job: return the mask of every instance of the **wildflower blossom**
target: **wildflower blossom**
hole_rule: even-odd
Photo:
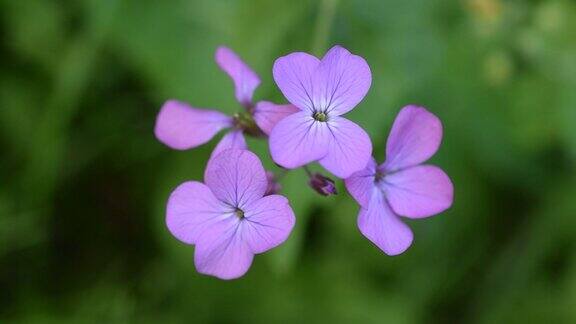
[[[371,157],[372,145],[367,133],[356,124],[340,116],[353,109],[363,99],[371,85],[371,74],[369,66],[364,59],[339,46],[333,46],[321,60],[307,53],[297,52],[277,59],[273,67],[274,80],[288,101],[298,108],[298,112],[289,115],[277,123],[270,134],[270,146],[271,154],[275,162],[287,168],[296,168],[317,160],[323,167],[340,178],[345,178],[365,167]]]
[[[424,108],[413,106],[406,106],[400,112],[394,122],[386,147],[386,161],[378,166],[373,159],[365,168],[344,181],[347,189],[361,207],[358,219],[358,226],[363,235],[389,255],[396,255],[405,251],[413,242],[413,232],[398,216],[417,219],[432,216],[445,210],[451,206],[453,201],[453,186],[450,179],[440,168],[430,165],[421,165],[437,151],[441,142],[442,134],[442,126],[439,119]]]
[[[287,239],[295,223],[295,217],[287,199],[280,195],[272,195],[264,196],[268,186],[266,173],[258,157],[249,151],[230,149],[221,152],[209,161],[204,177],[204,182],[190,181],[183,183],[172,192],[167,205],[166,221],[169,231],[182,242],[195,245],[194,261],[198,272],[215,276],[222,279],[233,279],[244,275],[250,267],[255,254],[263,253],[279,245]]]
[[[298,110],[291,105],[276,105],[267,101],[263,101],[253,104],[252,99],[253,93],[260,83],[260,77],[231,50],[225,47],[219,47],[216,52],[215,59],[220,68],[229,75],[235,86],[235,98],[246,110],[232,116],[228,116],[216,110],[196,108],[178,100],[168,100],[161,109],[158,115],[155,128],[156,137],[163,143],[174,149],[183,150],[194,148],[209,141],[219,132],[224,129],[232,129],[221,140],[215,148],[212,154],[212,158],[225,149],[247,149],[244,133],[257,135],[261,132],[268,134],[277,122],[285,116]]]

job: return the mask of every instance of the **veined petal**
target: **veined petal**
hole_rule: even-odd
[[[253,117],[255,121],[258,126],[265,134],[270,135],[273,128],[279,121],[286,117],[299,111],[301,111],[298,108],[291,104],[279,105],[266,101],[259,101],[254,108]]]
[[[274,64],[273,69],[273,76],[276,83],[288,101],[300,109],[314,112],[314,104],[313,99],[315,84],[315,71],[320,63],[319,59],[309,54],[301,52],[295,52],[277,59]]]
[[[216,197],[232,206],[241,208],[248,203],[261,198],[265,193],[268,184],[265,171],[259,158],[252,152],[245,150],[230,149],[221,152],[209,161],[204,176],[206,185],[210,188]]]
[[[361,208],[358,219],[358,226],[362,234],[383,251],[387,254],[392,256],[403,253],[412,244],[413,238],[413,234],[410,228],[404,223],[400,219],[389,207],[380,191],[374,191],[369,204],[366,208]]]
[[[240,220],[235,217],[214,224],[207,230],[203,234],[199,239],[196,245],[194,259],[195,265],[198,272],[227,280],[231,279],[235,279],[244,275],[250,267],[253,259],[253,255],[247,243],[242,240],[240,233]]]
[[[293,228],[295,221],[295,216],[286,198],[280,195],[270,195],[258,200],[252,202],[245,207],[245,219],[242,220],[241,228],[242,238],[250,247],[251,251],[255,254],[262,253],[279,245],[287,239]]]
[[[353,198],[357,201],[360,206],[364,207],[368,207],[373,190],[379,190],[375,183],[376,167],[376,161],[372,158],[364,169],[354,173],[349,177],[345,179],[345,185],[348,191]]]
[[[395,120],[391,131],[387,141],[386,154],[386,160],[382,167],[388,172],[395,171],[422,163],[429,159],[438,149],[440,145],[442,137],[442,125],[439,119],[433,114],[421,107],[411,105],[403,108],[399,113]]]
[[[198,238],[208,226],[230,216],[229,208],[217,199],[208,187],[200,182],[190,181],[182,184],[173,191],[168,201],[166,212],[166,223],[169,230],[177,239],[188,244],[195,244]]]
[[[216,146],[211,154],[210,160],[216,156],[220,153],[225,150],[231,149],[235,149],[246,150],[247,146],[242,130],[234,129],[224,135],[220,141]]]
[[[341,115],[353,109],[366,95],[371,85],[371,72],[367,63],[362,57],[352,54],[344,48],[338,45],[331,48],[324,56],[318,68],[316,78],[317,86],[314,94],[315,106],[327,112],[331,115]]]
[[[291,115],[281,120],[273,129],[270,135],[269,144],[272,157],[275,162],[284,167],[290,169],[299,167],[322,158],[327,154],[331,136],[326,123],[315,121],[312,117],[309,112],[302,111]]]
[[[196,147],[207,142],[222,129],[232,126],[232,119],[224,114],[214,110],[198,109],[192,107],[185,103],[174,100],[168,100],[162,107],[156,119],[155,134],[159,141],[174,149],[183,150]]]
[[[327,155],[319,161],[322,166],[339,178],[345,179],[354,173],[365,168],[370,160],[372,152],[372,143],[367,133],[360,127],[356,124],[344,118],[337,116],[329,118],[328,124],[329,134],[331,135]]]
[[[386,175],[382,185],[388,201],[393,209],[397,214],[411,218],[422,218],[431,216],[439,213],[447,209],[452,205],[453,199],[453,186],[451,180],[440,168],[430,165],[420,165]]]
[[[351,110],[363,99],[371,85],[371,72],[368,65],[364,59],[339,46],[335,46],[329,50],[321,61],[309,54],[298,52],[287,55],[276,60],[273,69],[274,78],[278,86],[286,98],[298,108],[312,112],[321,111],[334,116],[343,114]]]
[[[237,101],[244,105],[248,105],[251,103],[254,90],[260,85],[260,77],[230,49],[222,46],[217,49],[215,56],[215,59],[220,68],[230,76],[234,83],[235,87],[235,94]]]

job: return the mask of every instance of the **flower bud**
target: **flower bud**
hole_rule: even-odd
[[[326,177],[319,173],[311,173],[308,184],[313,189],[320,194],[324,196],[336,195],[337,193],[336,187],[334,182],[331,178]]]

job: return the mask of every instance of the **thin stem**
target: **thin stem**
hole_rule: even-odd
[[[333,22],[336,11],[338,0],[320,0],[319,10],[318,17],[317,17],[313,40],[312,53],[317,56],[321,56],[326,49],[327,43],[329,39],[330,34],[330,30]]]
[[[308,177],[312,177],[312,173],[308,167],[309,166],[305,165],[302,168],[304,169],[308,176]]]
[[[288,172],[289,171],[291,170],[282,168],[277,175],[276,177],[275,175],[275,180],[279,182]]]

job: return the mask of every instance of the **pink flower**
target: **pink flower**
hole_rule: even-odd
[[[287,199],[280,195],[272,195],[264,196],[268,185],[266,173],[258,157],[249,151],[232,149],[223,151],[209,161],[204,178],[204,183],[193,181],[183,183],[172,192],[167,205],[166,218],[167,228],[176,238],[185,243],[195,245],[194,261],[198,272],[224,279],[232,279],[240,277],[250,268],[254,255],[265,252],[283,243],[288,237],[295,223],[295,217]]]
[[[432,216],[445,210],[451,206],[453,201],[453,186],[451,180],[440,168],[430,165],[421,165],[436,152],[440,145],[442,137],[442,126],[439,119],[424,108],[415,106],[406,106],[399,113],[393,125],[386,147],[386,161],[378,166],[373,159],[365,168],[345,180],[347,190],[361,206],[358,221],[358,226],[362,234],[387,254],[394,255],[403,253],[413,242],[413,232],[398,216],[416,219]]]
[[[291,105],[276,105],[270,102],[262,101],[253,106],[252,99],[253,92],[260,85],[260,79],[257,74],[236,55],[233,51],[226,47],[219,47],[216,52],[215,59],[220,68],[230,76],[235,86],[235,96],[238,102],[246,109],[246,113],[240,113],[233,116],[228,116],[216,110],[196,108],[176,100],[168,100],[161,109],[156,120],[155,131],[156,136],[162,143],[174,149],[181,150],[191,149],[207,142],[223,129],[232,129],[221,140],[212,153],[212,158],[223,150],[232,148],[247,149],[244,132],[256,132],[261,131],[268,134],[277,122],[284,117],[298,110]]]
[[[284,118],[273,127],[270,137],[270,149],[273,160],[284,167],[292,169],[316,161],[333,174],[341,178],[345,178],[364,168],[370,159],[372,148],[370,139],[366,132],[356,124],[340,116],[354,108],[365,96],[371,85],[371,74],[369,66],[364,59],[339,46],[333,46],[321,60],[307,53],[297,52],[277,59],[273,68],[273,75],[276,83],[284,95],[299,111]]]

